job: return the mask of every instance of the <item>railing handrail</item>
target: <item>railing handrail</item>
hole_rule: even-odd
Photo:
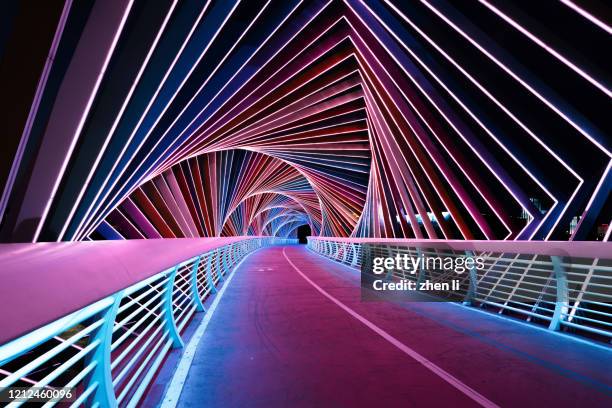
[[[592,241],[521,241],[483,240],[430,240],[406,239],[372,238],[307,237],[313,239],[335,242],[361,244],[380,244],[409,246],[421,248],[442,249],[450,249],[454,251],[470,251],[504,253],[561,256],[567,256],[577,258],[587,258],[612,259],[612,242]]]
[[[538,324],[547,324],[549,329],[555,331],[563,329],[598,338],[608,343],[612,337],[612,269],[608,264],[612,254],[612,245],[608,242],[559,242],[449,241],[401,240],[370,238],[328,238],[308,237],[308,248],[335,261],[355,267],[361,267],[363,261],[369,266],[373,256],[394,256],[402,254],[410,256],[458,257],[478,255],[484,261],[480,267],[471,267],[463,279],[465,287],[463,291],[448,289],[439,298],[461,300],[464,305],[482,307],[495,312],[521,316]],[[403,268],[392,269],[389,276],[394,278],[418,282],[425,278],[442,280],[447,279],[449,268],[434,265],[421,267],[413,273]],[[369,251],[362,245],[373,244],[373,251]]]
[[[169,268],[202,254],[233,243],[250,239],[270,237],[245,236],[243,237],[166,239],[20,244],[0,244],[0,311],[0,328],[0,345],[28,332],[65,316]]]
[[[156,240],[152,242],[124,241],[119,244],[55,244],[36,246],[14,245],[1,251],[0,265],[12,267],[3,274],[13,276],[16,282],[24,283],[25,277],[16,277],[19,271],[29,272],[26,277],[37,277],[35,288],[41,289],[41,282],[53,283],[56,272],[64,279],[68,275],[90,290],[86,294],[98,296],[94,290],[98,283],[104,291],[138,279],[134,283],[83,307],[39,327],[32,327],[32,320],[24,320],[23,316],[50,317],[38,308],[42,304],[52,305],[53,313],[58,311],[57,305],[73,302],[73,295],[63,298],[48,290],[42,300],[33,298],[27,299],[36,313],[27,308],[22,310],[6,309],[2,320],[27,323],[29,331],[0,345],[0,389],[25,382],[30,388],[67,389],[75,399],[72,406],[96,406],[100,407],[137,406],[171,350],[183,347],[185,332],[189,324],[202,318],[207,303],[246,256],[262,246],[296,244],[296,239],[272,237],[239,237],[230,238],[183,240]],[[97,279],[88,279],[81,269],[88,263],[102,259],[88,270]],[[12,335],[19,326],[9,325],[7,333],[2,322],[3,336]],[[137,251],[125,259],[119,258],[123,248]],[[73,289],[74,295],[83,301],[82,291]],[[40,268],[36,272],[27,271],[33,264]],[[40,270],[41,265],[51,265],[51,270]],[[77,259],[66,267],[71,255]],[[65,281],[58,281],[65,292]],[[108,251],[99,251],[101,245]],[[118,269],[105,269],[110,265]],[[27,397],[27,403],[34,397]]]

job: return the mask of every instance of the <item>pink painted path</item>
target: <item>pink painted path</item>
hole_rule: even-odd
[[[532,327],[455,305],[442,303],[417,303],[361,302],[358,272],[318,256],[300,246],[263,248],[249,256],[235,273],[200,342],[179,401],[179,407],[453,407],[476,406],[529,407],[612,407],[612,351]]]

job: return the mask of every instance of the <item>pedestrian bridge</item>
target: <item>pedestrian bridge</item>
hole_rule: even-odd
[[[2,245],[1,250],[2,307],[0,359],[1,387],[41,387],[59,392],[70,386],[75,396],[62,402],[61,406],[364,406],[571,406],[578,400],[586,406],[609,406],[612,399],[610,304],[583,300],[594,293],[610,296],[610,244],[516,243],[460,241],[442,243],[400,240],[309,238],[309,245],[296,245],[293,240],[253,237],[235,238]],[[475,289],[465,302],[423,302],[362,299],[359,268],[364,245],[383,246],[397,251],[460,254],[468,250],[484,257],[486,267],[475,275]],[[531,299],[518,283],[531,268],[548,275]],[[560,284],[568,285],[567,297],[556,300]]]
[[[0,94],[4,103],[0,113],[0,406],[119,407],[501,407],[612,407],[612,141],[610,123],[609,17],[595,1],[305,0],[58,0],[0,2]],[[433,259],[434,264],[400,263],[407,260]],[[376,290],[376,281],[390,290]]]

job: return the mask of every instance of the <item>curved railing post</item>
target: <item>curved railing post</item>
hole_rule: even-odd
[[[225,261],[224,257],[225,253],[223,249],[224,248],[220,248],[216,250],[216,257],[217,275],[219,279],[219,282],[223,282],[223,276],[225,265]]]
[[[357,246],[356,244],[351,244],[352,248],[352,259],[351,264],[352,266],[356,266],[358,261],[358,257]]]
[[[236,263],[239,262],[243,255],[244,249],[244,243],[238,243],[237,245],[235,257],[234,259]]]
[[[207,263],[205,271],[205,278],[208,283],[209,286],[212,294],[214,294],[218,291],[214,283],[212,276],[213,258],[215,258],[216,251],[214,252],[209,252],[207,258]]]
[[[113,295],[113,302],[103,314],[104,322],[91,338],[91,342],[98,340],[100,343],[94,352],[85,361],[87,366],[90,362],[95,362],[96,366],[84,384],[84,389],[88,389],[92,384],[97,384],[95,391],[91,397],[92,400],[90,406],[96,404],[101,408],[113,408],[118,406],[116,397],[113,385],[111,369],[111,349],[114,325],[116,316],[123,296],[123,290]]]
[[[173,310],[173,293],[175,278],[179,269],[176,265],[168,275],[168,280],[165,285],[166,290],[164,304],[164,313],[165,317],[164,322],[165,326],[169,333],[173,348],[182,348],[184,344],[182,339],[178,331],[174,317]]]
[[[568,292],[567,277],[563,266],[561,257],[557,256],[550,256],[556,283],[556,297],[555,308],[553,316],[549,326],[549,330],[559,331],[561,322],[564,318],[564,314],[567,313],[568,307]]]
[[[230,243],[227,247],[226,256],[226,274],[230,272],[231,266],[235,261],[234,262],[235,249],[235,245]]]
[[[232,244],[230,248],[231,249],[230,254],[230,265],[232,265],[238,262],[239,257],[240,245],[239,243],[235,243],[237,244]]]
[[[241,257],[242,249],[242,245],[239,243],[237,243],[232,253],[232,263],[234,264],[238,263]]]
[[[417,276],[417,282],[416,280],[417,287],[420,287],[421,283],[424,282],[425,278],[426,278],[425,274],[425,270],[423,267],[421,262],[419,262],[419,266]],[[416,247],[416,248],[417,258],[421,260],[423,253],[421,249],[422,248]]]
[[[191,279],[192,299],[196,307],[196,312],[202,312],[206,310],[200,298],[198,288],[197,273],[198,275],[199,266],[201,262],[201,256],[198,256],[196,260],[194,261],[191,274]]]
[[[394,276],[394,269],[392,268],[390,268],[385,275],[384,280],[384,281],[391,282]],[[387,249],[387,256],[393,258],[394,253],[390,246],[388,246]]]
[[[231,254],[232,246],[231,244],[229,245],[224,247],[224,267],[223,272],[224,270],[223,276],[227,275],[229,273],[231,262]]]
[[[469,270],[469,284],[468,289],[463,301],[463,305],[470,306],[475,298],[477,289],[477,270],[474,264]],[[474,258],[474,253],[471,251],[465,251],[465,255],[468,259],[470,258]]]

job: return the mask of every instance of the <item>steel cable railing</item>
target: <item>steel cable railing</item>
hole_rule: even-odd
[[[365,246],[372,256],[388,256],[392,253],[406,254],[411,257],[427,256],[438,257],[474,255],[484,259],[484,267],[463,275],[462,279],[470,289],[464,296],[464,304],[520,318],[533,323],[544,325],[552,330],[561,330],[587,336],[609,343],[612,339],[612,244],[597,242],[584,243],[556,242],[523,243],[497,241],[493,242],[477,241],[429,241],[416,240],[319,238],[309,237],[308,248],[333,260],[355,267],[360,267]],[[417,281],[425,276],[438,282],[449,278],[446,270],[434,269],[411,274],[400,269],[394,271],[395,278]]]
[[[43,390],[48,397],[59,396],[71,389],[73,396],[63,400],[62,406],[114,407],[118,406],[133,407],[139,402],[170,349],[183,346],[182,334],[196,312],[204,310],[204,302],[217,291],[217,287],[242,258],[254,250],[265,245],[294,243],[295,240],[261,237],[249,238],[218,247],[173,266],[4,344],[0,346],[0,390],[13,387],[25,390]],[[13,408],[36,400],[37,394],[32,394],[30,398],[18,399],[6,405]],[[50,407],[59,403],[48,398],[41,406]]]

